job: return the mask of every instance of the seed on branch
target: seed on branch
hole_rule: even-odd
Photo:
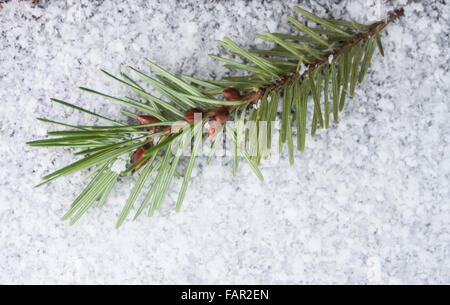
[[[240,93],[237,89],[233,88],[227,88],[222,92],[225,98],[230,101],[235,101],[240,99],[241,97]]]
[[[195,113],[199,113],[202,114],[202,111],[196,108],[192,108],[192,109],[187,110],[184,115],[184,118],[187,122],[192,123],[194,122],[195,117]]]
[[[209,123],[210,127],[209,126],[208,137],[210,139],[214,138],[215,135],[221,130],[222,126],[222,124],[217,121],[213,120],[212,119]]]
[[[222,107],[218,109],[217,110],[215,116],[215,120],[220,123],[225,123],[228,119],[230,114],[229,113],[228,109],[226,107]]]
[[[132,158],[132,162],[135,163],[139,162],[141,160],[146,149],[147,148],[142,147],[139,147],[133,154]],[[135,171],[137,171],[138,170],[148,162],[148,160],[145,161],[137,166],[136,165]]]
[[[149,124],[153,123],[160,122],[160,120],[152,116],[148,115],[139,115],[141,116],[137,116],[137,118],[141,124]],[[159,126],[147,126],[146,128],[149,130],[154,130],[158,129]]]
[[[260,99],[264,94],[264,90],[260,89],[257,90],[259,91],[253,92],[248,94],[243,97],[242,98],[243,101],[250,102],[250,103]]]

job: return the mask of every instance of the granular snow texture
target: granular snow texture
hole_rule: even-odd
[[[442,1],[353,1],[174,1],[72,0],[39,2],[9,0],[0,9],[0,283],[199,284],[378,284],[425,284],[450,283],[450,211],[449,188],[450,163],[449,88],[449,5]],[[376,53],[366,79],[340,115],[340,124],[327,131],[319,130],[315,139],[308,138],[305,154],[296,154],[294,167],[289,166],[285,149],[278,163],[263,167],[264,183],[258,181],[248,166],[242,165],[236,179],[232,177],[230,160],[215,160],[207,167],[202,157],[196,165],[181,213],[173,212],[180,180],[172,186],[161,210],[151,218],[141,217],[136,222],[128,221],[117,231],[113,226],[136,178],[121,179],[103,209],[90,209],[74,227],[59,220],[84,185],[79,175],[68,176],[38,189],[33,188],[42,176],[74,160],[70,150],[26,147],[25,142],[45,137],[46,131],[54,127],[34,119],[42,117],[74,124],[103,123],[88,116],[49,101],[53,96],[117,119],[125,119],[120,113],[121,105],[80,91],[78,85],[120,96],[133,94],[128,89],[107,78],[100,69],[117,74],[129,65],[150,71],[142,57],[147,57],[174,73],[183,73],[206,79],[218,79],[228,73],[222,64],[208,57],[207,53],[226,54],[215,41],[227,36],[246,48],[264,44],[252,35],[266,31],[293,32],[284,15],[298,15],[290,9],[297,4],[319,16],[352,19],[368,23],[384,17],[394,7],[404,7],[406,16],[382,33],[386,57]]]

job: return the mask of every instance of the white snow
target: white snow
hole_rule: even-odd
[[[332,53],[328,58],[328,63],[331,64],[334,58],[334,56]]]
[[[340,115],[338,128],[332,123],[329,131],[318,130],[316,138],[307,137],[306,153],[295,155],[295,165],[290,168],[285,148],[280,161],[262,168],[266,182],[260,183],[242,159],[236,179],[232,178],[230,158],[214,159],[207,166],[203,157],[199,158],[181,212],[174,213],[180,179],[171,188],[161,210],[150,219],[144,215],[135,222],[127,221],[118,232],[113,227],[137,177],[120,178],[103,209],[92,209],[73,227],[59,220],[86,183],[81,182],[82,174],[75,174],[35,189],[40,177],[74,160],[69,150],[30,148],[24,142],[44,137],[46,130],[55,128],[34,119],[44,117],[73,124],[106,123],[49,101],[50,96],[59,98],[116,119],[125,119],[118,104],[80,91],[76,87],[83,86],[120,96],[133,94],[128,89],[107,78],[99,69],[117,74],[130,65],[151,73],[144,56],[172,72],[190,74],[203,79],[219,78],[227,73],[222,64],[207,57],[208,53],[226,55],[214,40],[227,36],[246,48],[256,46],[253,34],[268,31],[295,33],[284,16],[297,14],[290,9],[297,1],[173,1],[92,1],[88,0],[46,1],[34,6],[30,1],[11,0],[0,9],[0,283],[107,283],[192,284],[399,283],[450,283],[450,198],[449,54],[448,50],[449,6],[442,1],[389,1],[405,7],[405,17],[398,23],[389,26],[383,34],[386,58],[376,54],[365,80]],[[304,1],[301,6],[320,15],[366,22],[374,19],[379,1],[320,1]],[[394,7],[382,5],[381,11],[386,12]]]
[[[127,167],[127,163],[129,162],[129,159],[124,156],[120,156],[113,164],[111,167],[111,170],[119,174],[124,171]]]

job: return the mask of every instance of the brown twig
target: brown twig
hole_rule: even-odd
[[[319,67],[328,62],[331,56],[335,57],[347,51],[346,50],[355,46],[361,42],[375,35],[382,30],[389,24],[404,15],[404,10],[401,8],[390,12],[387,19],[371,24],[365,33],[357,33],[350,39],[337,48],[327,53],[320,59],[306,66],[306,70],[301,72],[295,71],[286,75],[282,78],[277,80],[272,84],[266,86],[239,98],[243,102],[239,104],[231,106],[226,106],[229,111],[240,107],[246,104],[250,104],[257,101],[269,90],[270,93],[283,87],[287,83],[302,79],[309,73]],[[203,112],[201,113],[208,118],[211,118],[215,116],[218,110],[223,109],[223,105]],[[172,132],[170,126],[161,130],[165,132],[164,136],[169,136]]]
[[[355,34],[352,38],[337,48],[327,53],[319,60],[315,62],[308,65],[305,71],[300,74],[299,72],[295,71],[289,74],[283,78],[278,80],[273,84],[267,86],[263,88],[264,92],[267,90],[273,91],[282,88],[287,82],[291,82],[300,79],[304,78],[307,74],[314,70],[318,67],[328,62],[331,56],[335,57],[345,52],[346,50],[355,46],[362,41],[368,38],[374,36],[378,32],[382,30],[390,23],[403,16],[404,16],[404,11],[401,7],[401,9],[397,9],[389,13],[389,17],[385,20],[377,22],[369,26],[368,32]]]
[[[382,30],[389,24],[404,15],[404,10],[401,8],[390,12],[388,18],[370,25],[368,31],[363,33],[357,33],[349,40],[337,48],[327,53],[320,59],[308,65],[307,66],[306,70],[301,73],[296,71],[290,73],[284,77],[275,81],[274,83],[259,89],[258,91],[251,93],[244,98],[242,104],[229,107],[232,109],[237,108],[245,104],[254,102],[260,99],[268,89],[271,93],[272,92],[281,88],[288,82],[292,82],[304,78],[309,73],[319,67],[328,62],[331,56],[335,57],[343,53],[348,49],[353,47],[359,43],[374,35]]]

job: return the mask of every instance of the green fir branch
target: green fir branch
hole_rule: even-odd
[[[115,227],[122,225],[139,199],[141,192],[143,197],[135,214],[134,220],[147,208],[149,217],[159,209],[175,176],[179,177],[178,171],[183,153],[187,152],[188,160],[175,208],[178,212],[187,193],[187,189],[202,141],[205,124],[209,122],[208,134],[212,139],[207,164],[223,139],[223,135],[228,135],[232,142],[232,173],[236,176],[241,157],[246,161],[259,180],[264,181],[259,165],[262,159],[268,159],[275,131],[270,123],[276,120],[279,106],[281,102],[281,125],[278,147],[280,153],[287,144],[290,164],[294,164],[294,142],[299,152],[303,152],[306,145],[308,106],[312,111],[311,137],[321,129],[329,129],[331,112],[333,123],[338,124],[339,113],[343,110],[347,97],[353,98],[358,83],[362,82],[368,70],[376,48],[384,56],[380,33],[387,25],[403,16],[403,9],[390,12],[387,19],[366,26],[354,21],[321,18],[299,7],[293,9],[309,21],[308,25],[296,18],[289,16],[288,20],[299,32],[295,34],[271,33],[267,32],[257,37],[273,44],[270,50],[255,49],[245,50],[226,37],[217,43],[230,51],[235,58],[225,58],[210,54],[213,59],[224,62],[226,67],[244,71],[247,75],[225,77],[220,80],[201,80],[188,75],[176,76],[149,60],[144,60],[156,74],[152,77],[137,68],[129,67],[139,81],[122,72],[120,78],[102,70],[109,77],[132,90],[140,99],[128,97],[120,98],[80,86],[84,92],[92,93],[122,104],[141,114],[136,114],[125,109],[121,112],[127,117],[134,119],[135,123],[127,124],[57,99],[50,99],[54,102],[107,121],[110,125],[98,126],[77,126],[41,118],[37,120],[69,129],[48,132],[49,138],[27,142],[32,147],[67,147],[78,150],[73,154],[82,158],[45,176],[38,187],[58,178],[80,171],[89,170],[85,178],[91,181],[74,201],[62,219],[74,223],[93,206],[102,207],[119,177],[132,173],[139,176],[119,217]],[[148,84],[164,97],[158,98],[146,88]],[[222,128],[217,128],[234,117],[234,126],[227,125]],[[197,120],[194,113],[201,114],[201,119]]]

